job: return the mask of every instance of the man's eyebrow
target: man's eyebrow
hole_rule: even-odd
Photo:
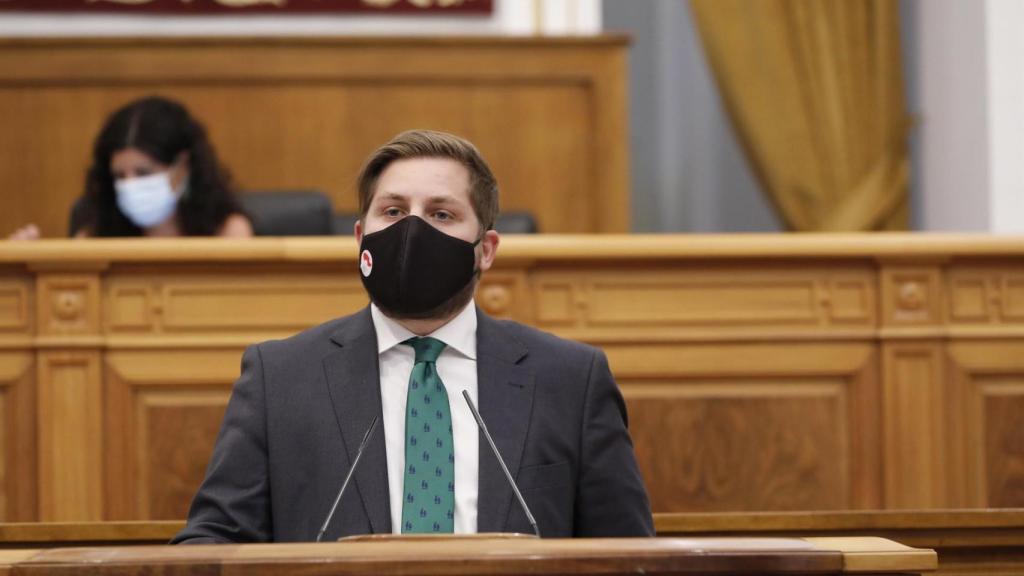
[[[457,199],[454,195],[446,194],[442,194],[429,197],[427,201],[431,204],[445,204],[458,203]]]
[[[403,201],[407,199],[406,196],[401,194],[397,192],[391,191],[393,192],[382,192],[377,196],[382,199],[393,200],[399,200]]]

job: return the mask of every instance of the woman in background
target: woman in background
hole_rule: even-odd
[[[157,237],[202,236],[247,237],[253,236],[252,227],[232,192],[228,175],[219,162],[202,125],[178,102],[163,97],[147,97],[128,104],[111,115],[94,143],[93,162],[87,173],[84,197],[76,207],[81,225],[71,233],[76,237]],[[33,239],[39,237],[38,227],[29,224],[11,235],[11,239]]]

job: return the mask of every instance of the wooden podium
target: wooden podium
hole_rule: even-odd
[[[632,539],[455,539],[450,540],[364,541],[317,544],[269,544],[69,548],[0,551],[0,574],[22,575],[167,576],[184,574],[265,576],[282,574],[321,575],[378,575],[382,574],[423,575],[529,575],[703,574],[756,575],[921,574],[938,568],[935,551],[910,548],[882,538],[661,538]]]

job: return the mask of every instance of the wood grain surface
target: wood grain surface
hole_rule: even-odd
[[[1024,243],[1018,238],[894,235],[868,236],[549,236],[504,238],[495,269],[484,277],[477,300],[484,311],[599,346],[606,352],[629,409],[631,432],[655,512],[688,512],[977,508],[1024,506],[1019,429],[1024,429],[1024,315],[1018,314]],[[282,337],[360,308],[368,302],[356,274],[354,241],[344,238],[317,239],[48,241],[0,244],[0,412],[4,413],[0,471],[6,520],[142,520],[183,518],[202,476],[245,345]]]
[[[17,574],[72,574],[87,567],[90,574],[110,575],[202,573],[235,574],[371,574],[392,573],[415,574],[637,574],[830,574],[856,573],[877,574],[931,572],[937,565],[934,551],[906,547],[894,542],[876,538],[791,539],[779,538],[684,538],[544,540],[460,538],[404,541],[400,536],[393,540],[314,544],[269,544],[171,547],[69,548],[44,550],[15,564]]]

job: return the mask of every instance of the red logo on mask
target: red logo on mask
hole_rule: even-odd
[[[368,250],[363,250],[360,257],[360,269],[364,277],[369,277],[372,271],[373,265],[373,261],[372,256]]]

